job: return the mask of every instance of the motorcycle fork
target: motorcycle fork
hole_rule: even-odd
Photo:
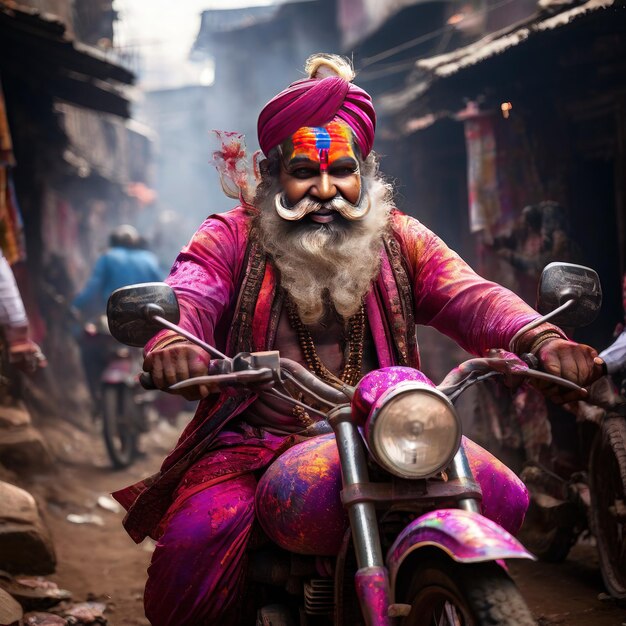
[[[462,482],[467,481],[474,482],[474,477],[466,454],[463,446],[460,446],[451,464],[448,469],[448,477],[451,479],[456,479]],[[474,498],[459,499],[457,503],[459,508],[470,512],[481,513],[479,501]]]
[[[388,572],[384,563],[375,508],[373,502],[357,502],[347,506],[358,569],[355,576],[355,588],[367,626],[390,626],[392,622],[389,617],[390,604],[390,592]],[[349,406],[341,406],[329,413],[328,419],[335,432],[342,472],[343,487],[369,483],[369,477],[366,455],[358,429],[352,420],[352,413]]]

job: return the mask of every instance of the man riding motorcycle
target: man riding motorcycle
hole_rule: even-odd
[[[124,224],[114,227],[109,236],[109,247],[97,260],[87,281],[79,293],[73,298],[72,305],[73,309],[86,318],[94,318],[95,322],[88,322],[80,339],[81,354],[88,385],[96,412],[101,404],[101,376],[110,359],[111,343],[103,314],[106,308],[106,302],[112,291],[128,284],[161,280],[163,275],[157,257],[150,251],[140,245],[141,238],[137,230],[131,225]]]
[[[292,83],[265,106],[258,119],[259,142],[266,158],[261,163],[261,181],[250,203],[240,181],[240,207],[208,218],[181,252],[167,281],[175,290],[181,309],[181,326],[231,356],[240,351],[279,349],[282,356],[297,361],[326,381],[353,384],[371,369],[393,365],[419,366],[415,324],[429,324],[448,335],[473,354],[481,355],[490,348],[510,348],[518,354],[534,352],[544,370],[584,385],[596,376],[595,350],[572,342],[556,327],[546,323],[516,338],[517,331],[539,315],[511,292],[478,276],[430,230],[393,207],[391,186],[378,175],[373,147],[375,114],[370,95],[350,82],[354,73],[342,58],[318,54],[307,62],[309,78]],[[149,535],[158,540],[148,573],[145,597],[146,614],[153,625],[236,624],[245,570],[245,553],[254,521],[254,500],[258,473],[297,441],[309,424],[307,411],[287,410],[280,402],[262,401],[251,393],[227,391],[209,398],[207,388],[199,387],[191,397],[202,398],[195,416],[156,475],[113,495],[129,510],[124,525],[135,542]],[[165,389],[178,381],[216,371],[207,354],[177,334],[163,330],[147,344],[144,367],[158,388]],[[238,172],[236,157],[240,150],[222,154],[231,171]],[[494,462],[495,480],[517,480]],[[520,507],[509,530],[515,533],[525,513]]]

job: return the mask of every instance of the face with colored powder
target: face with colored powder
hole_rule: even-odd
[[[290,220],[299,220],[307,216],[313,223],[324,224],[329,223],[341,216],[350,220],[362,218],[367,212],[367,206],[363,207],[359,206],[361,199],[361,178],[359,162],[356,156],[352,131],[346,124],[334,121],[323,127],[302,127],[281,145],[281,164],[280,181],[283,191],[281,201],[276,208],[282,218]]]
[[[347,319],[356,312],[379,270],[380,254],[393,205],[391,186],[377,173],[374,157],[363,162],[353,143],[352,131],[342,124],[330,124],[321,129],[327,133],[326,142],[316,140],[316,133],[323,140],[325,136],[318,129],[302,128],[274,153],[255,196],[255,205],[258,209],[255,221],[259,241],[280,272],[281,285],[297,306],[302,322],[312,324],[321,319],[330,304],[339,315]],[[325,176],[331,177],[332,187],[327,194],[330,199],[322,199],[316,184]]]

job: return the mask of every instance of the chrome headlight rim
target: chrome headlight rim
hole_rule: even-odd
[[[364,433],[368,448],[376,461],[383,469],[400,478],[416,480],[429,478],[436,475],[447,468],[452,462],[461,445],[462,435],[462,425],[456,409],[448,397],[436,388],[422,382],[414,381],[406,381],[399,384],[380,397],[371,411],[365,423]],[[435,471],[415,473],[404,471],[381,453],[382,451],[376,443],[376,432],[381,423],[379,418],[383,409],[387,406],[389,402],[405,394],[415,392],[431,394],[441,401],[449,410],[454,419],[456,426],[456,434],[454,443],[444,461],[439,463]]]

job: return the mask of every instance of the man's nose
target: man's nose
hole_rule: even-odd
[[[327,171],[321,171],[318,178],[311,190],[310,194],[324,201],[332,199],[337,195],[337,189]]]

